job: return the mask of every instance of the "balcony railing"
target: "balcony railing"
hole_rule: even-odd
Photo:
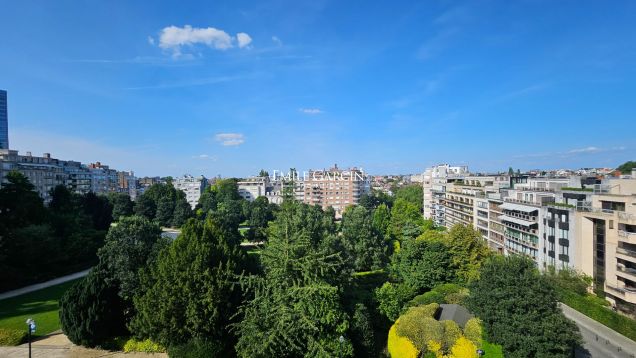
[[[623,265],[620,264],[616,266],[618,271],[626,273],[632,275],[636,277],[636,269],[634,268],[626,267]]]
[[[617,249],[616,247],[616,253],[626,255],[631,257],[636,258],[636,251],[626,249],[618,247]]]

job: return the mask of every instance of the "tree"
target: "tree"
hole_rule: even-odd
[[[373,224],[373,219],[370,212],[362,206],[355,206],[347,209],[343,215],[341,225],[342,240],[347,252],[347,255],[352,262],[353,266],[356,271],[368,271],[382,268],[387,260],[387,248],[382,236]]]
[[[327,242],[334,235],[330,219],[320,208],[289,200],[283,203],[269,229],[269,240],[261,254],[264,271],[264,277],[250,277],[243,280],[251,289],[250,300],[240,308],[239,313],[245,318],[234,326],[239,336],[236,349],[239,357],[280,357],[351,356],[353,352],[350,341],[346,338],[349,324],[348,318],[341,305],[340,290],[338,286],[342,281],[344,263],[338,252],[334,252]]]
[[[378,303],[378,310],[391,321],[397,320],[404,306],[416,293],[412,288],[404,284],[398,283],[385,282],[383,285],[375,290],[375,298]]]
[[[366,193],[361,196],[357,204],[364,207],[368,210],[372,210],[378,207],[383,204],[390,208],[392,205],[394,199],[386,193],[382,191],[377,190],[373,190],[370,192]]]
[[[231,347],[233,339],[227,327],[231,323],[241,296],[240,287],[236,284],[237,276],[243,272],[244,255],[233,236],[224,232],[219,224],[209,218],[204,221],[190,220],[183,226],[181,235],[169,246],[163,249],[155,263],[141,273],[140,277],[143,294],[134,298],[134,305],[137,312],[130,325],[131,331],[141,338],[150,338],[166,346],[183,344],[193,339],[200,339],[218,342],[227,348]]]
[[[436,241],[412,240],[406,242],[399,252],[395,256],[392,271],[395,276],[417,293],[427,291],[440,284],[452,281],[455,277],[453,270],[449,270],[452,261],[452,257],[447,248],[442,242]]]
[[[259,242],[267,240],[266,231],[267,227],[270,221],[274,220],[272,205],[268,202],[267,198],[261,196],[255,199],[253,202],[249,203],[250,207],[249,214],[247,218],[247,223],[250,228],[248,232],[248,237],[250,241]]]
[[[161,226],[166,227],[171,227],[174,214],[175,203],[172,198],[168,197],[163,197],[158,200],[157,207],[155,219]]]
[[[181,227],[187,220],[193,216],[193,213],[190,205],[187,201],[185,195],[182,191],[178,191],[175,207],[173,212],[172,225],[174,227]]]
[[[41,198],[35,190],[35,188],[24,175],[16,171],[11,171],[5,175],[6,182],[2,184],[0,191],[0,223],[6,228],[12,228],[41,223],[45,217],[46,211]]]
[[[417,235],[422,232],[413,231],[413,227],[423,227],[424,223],[424,220],[417,206],[403,199],[396,199],[391,210],[391,233],[393,237],[400,241],[402,241],[404,237],[404,229],[411,229],[406,233],[417,233]],[[410,239],[415,237],[406,237]]]
[[[511,167],[509,167],[508,171],[508,175],[512,176],[513,174],[514,176],[514,169]]]
[[[620,172],[624,175],[629,174],[631,174],[631,172],[635,167],[636,169],[636,161],[627,161],[618,167],[616,170]]]
[[[60,321],[62,330],[73,343],[84,346],[93,347],[104,343],[114,337],[127,335],[123,310],[122,299],[117,295],[118,288],[108,283],[109,274],[103,266],[98,266],[90,271],[87,276],[72,286],[60,299]]]
[[[570,357],[574,347],[580,340],[580,336],[574,323],[566,319],[557,307],[556,293],[547,279],[540,274],[530,259],[518,256],[503,257],[497,256],[491,258],[482,266],[480,277],[469,286],[471,294],[467,300],[469,310],[482,319],[490,340],[502,346],[506,357],[528,357],[533,356]]]
[[[390,212],[386,204],[381,204],[373,211],[373,221],[374,225],[378,231],[382,234],[385,240],[388,241],[391,239],[391,221]]]
[[[372,356],[375,342],[374,331],[369,310],[363,303],[357,303],[351,321],[352,334],[352,338],[351,338],[355,356],[362,357],[368,357]]]
[[[474,279],[478,278],[480,268],[484,260],[492,254],[480,232],[469,226],[458,224],[452,227],[447,236],[448,239],[447,244],[452,260],[452,265],[460,282],[466,283]]]
[[[153,199],[149,196],[142,194],[136,199],[134,207],[134,214],[142,216],[150,220],[154,220],[157,208],[155,203]]]
[[[108,230],[113,219],[112,213],[113,207],[105,196],[99,196],[91,192],[89,192],[81,196],[79,201],[83,211],[91,220],[93,228],[97,230]]]
[[[143,217],[136,216],[122,218],[117,226],[112,227],[107,234],[104,246],[98,252],[101,263],[111,274],[108,279],[112,285],[119,286],[118,294],[125,300],[132,303],[133,297],[141,293],[139,278],[139,271],[154,260],[160,247],[167,245],[161,239],[161,229],[155,224]]]
[[[261,177],[269,177],[269,173],[266,170],[262,169],[261,169],[258,176]]]
[[[395,200],[403,199],[408,202],[416,206],[419,212],[422,213],[423,201],[423,189],[422,185],[416,184],[412,184],[410,185],[404,186],[398,189],[395,194]]]
[[[112,216],[115,221],[119,220],[120,217],[125,216],[130,216],[133,214],[134,204],[131,200],[129,195],[124,193],[111,193],[108,197],[113,208],[112,211]]]

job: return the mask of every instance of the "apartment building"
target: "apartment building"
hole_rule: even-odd
[[[423,197],[423,213],[425,218],[434,220],[437,225],[442,226],[446,226],[444,201],[447,184],[463,179],[469,172],[467,166],[451,166],[447,164],[441,164],[436,166],[426,169],[422,175]]]
[[[8,113],[7,92],[4,90],[0,90],[0,149],[9,149],[8,123]]]
[[[580,270],[593,277],[597,289],[603,289],[607,299],[620,310],[636,318],[636,172],[633,172],[631,178],[619,179],[609,179],[594,187],[589,205],[579,205],[576,212],[579,217],[579,226],[580,230],[577,237],[580,241]]]
[[[208,181],[203,175],[195,177],[187,174],[182,177],[174,179],[171,184],[175,187],[175,189],[183,191],[186,195],[186,199],[193,209],[195,208],[199,201],[199,199],[204,190],[206,189]]]
[[[270,180],[268,176],[261,177],[253,177],[242,180],[237,183],[239,195],[246,200],[250,201],[250,202],[261,196],[266,196],[269,188],[271,188]]]
[[[369,178],[362,169],[355,168],[345,169],[340,169],[335,164],[333,168],[320,170],[313,170],[309,171],[303,182],[304,189],[303,194],[303,202],[312,205],[318,205],[325,209],[329,207],[333,207],[336,213],[336,217],[341,217],[342,213],[348,206],[357,204],[361,196],[366,193],[370,192],[371,183]]]

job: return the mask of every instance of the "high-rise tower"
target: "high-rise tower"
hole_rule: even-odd
[[[8,127],[7,94],[6,90],[0,90],[0,149],[9,149]]]

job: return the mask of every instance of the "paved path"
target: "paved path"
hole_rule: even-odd
[[[636,357],[636,343],[628,338],[592,319],[564,304],[559,304],[565,316],[575,322],[579,329],[583,338],[584,344],[582,348],[578,349],[575,355],[577,357],[582,357],[603,358],[607,357],[628,358],[632,358]]]
[[[99,358],[103,357],[116,358],[168,358],[165,353],[150,354],[146,353],[131,353],[115,352],[96,349],[89,349],[72,344],[63,333],[58,332],[32,343],[32,358]],[[16,347],[0,347],[0,358],[23,358],[28,357],[28,344],[24,344]]]
[[[35,291],[52,286],[73,280],[87,275],[90,269],[78,272],[65,276],[56,278],[49,281],[44,282],[24,287],[10,291],[5,292],[0,294],[0,300],[21,295],[27,293]]]

